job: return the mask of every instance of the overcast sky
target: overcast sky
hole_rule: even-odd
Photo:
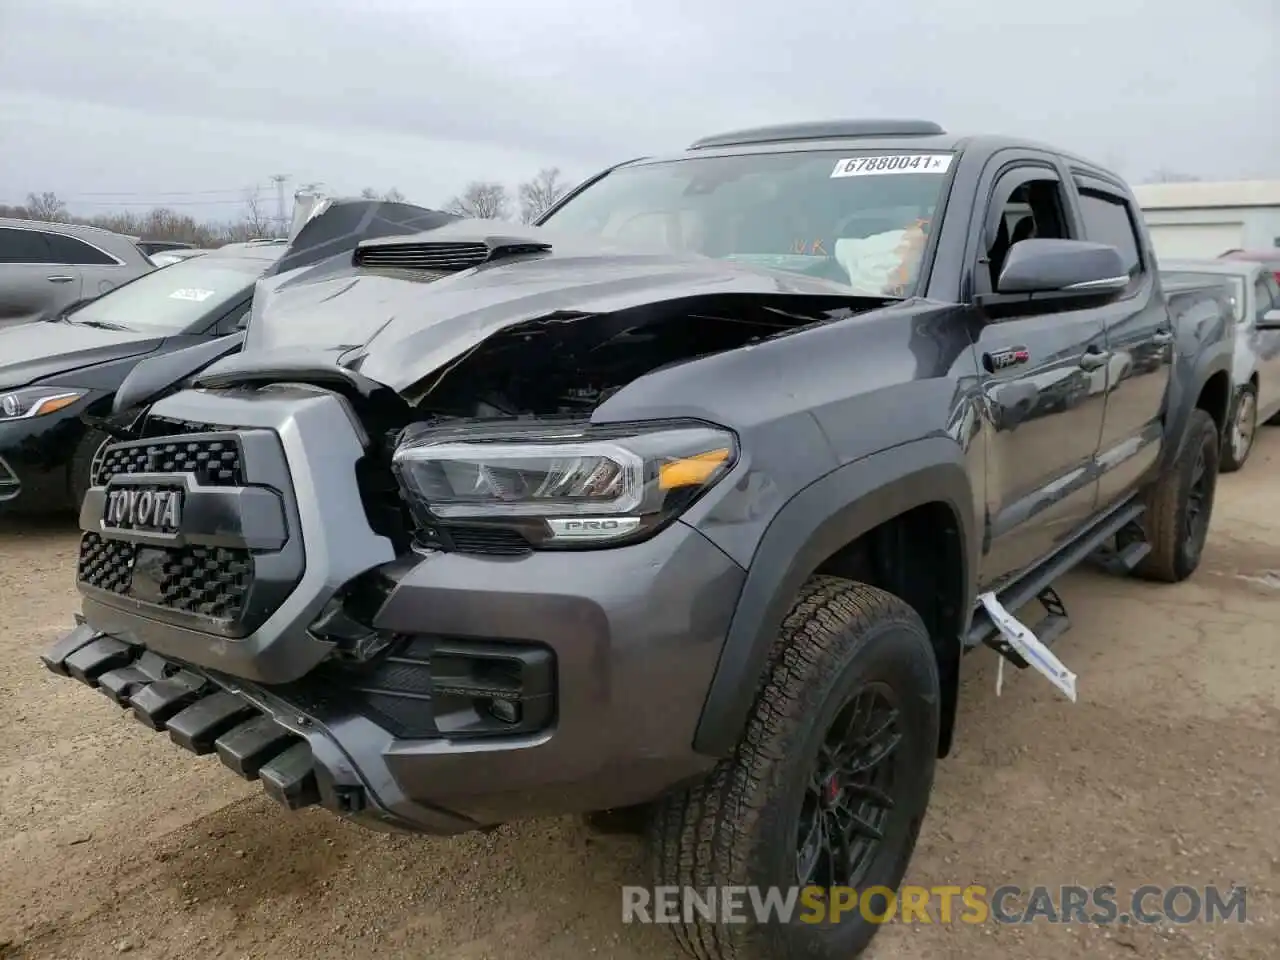
[[[699,135],[758,123],[851,116],[914,116],[936,119],[949,129],[1024,134],[1088,154],[1139,181],[1161,166],[1207,178],[1280,178],[1280,4],[1275,0],[1228,0],[1218,5],[1182,0],[846,0],[266,0],[127,0],[0,0],[0,203],[20,203],[29,191],[56,191],[78,215],[165,203],[198,216],[236,218],[245,189],[278,173],[290,175],[289,187],[320,180],[335,194],[395,186],[416,202],[439,205],[471,179],[497,179],[512,185],[544,166],[557,165],[573,180],[613,161],[680,148]]]

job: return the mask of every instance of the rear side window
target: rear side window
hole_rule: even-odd
[[[1131,278],[1137,277],[1143,269],[1137,230],[1128,203],[1122,198],[1108,193],[1087,188],[1080,188],[1080,202],[1086,240],[1112,245],[1119,251],[1125,262]]]
[[[55,263],[42,233],[32,230],[13,228],[0,228],[0,263],[16,263],[20,264],[41,263]]]
[[[96,247],[70,236],[50,233],[45,235],[54,262],[78,265],[117,265],[118,261]]]

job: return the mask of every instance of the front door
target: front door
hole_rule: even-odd
[[[1096,454],[1103,421],[1106,367],[1105,330],[1097,309],[1072,309],[1049,313],[1035,312],[1028,305],[985,314],[975,344],[983,372],[987,414],[987,551],[982,568],[983,586],[991,586],[1034,565],[1086,522],[1094,510],[1097,484]],[[994,176],[988,212],[981,228],[986,252],[975,266],[975,287],[978,292],[993,291],[1005,256],[1013,245],[1031,237],[1071,239],[1078,234],[1059,172],[1050,159],[1035,163],[1013,163],[1000,168]]]

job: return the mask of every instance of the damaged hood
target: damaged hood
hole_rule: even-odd
[[[849,306],[862,309],[879,304],[842,284],[749,264],[613,244],[541,228],[463,219],[420,234],[364,241],[358,250],[292,273],[259,281],[245,347],[261,363],[277,357],[340,365],[401,393],[496,332],[527,321],[609,314],[641,306],[687,300],[696,313],[698,298],[736,296],[759,298],[815,297],[829,303],[847,297]],[[487,260],[458,270],[461,250]]]

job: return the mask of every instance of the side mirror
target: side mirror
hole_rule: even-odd
[[[1002,295],[1044,293],[1087,296],[1114,295],[1124,291],[1130,282],[1127,266],[1118,250],[1113,246],[1085,241],[1044,238],[1032,238],[1016,243],[1010,248],[998,279],[997,292]]]
[[[1257,320],[1255,324],[1256,329],[1260,331],[1280,331],[1280,309],[1273,309],[1264,313],[1262,317]]]

